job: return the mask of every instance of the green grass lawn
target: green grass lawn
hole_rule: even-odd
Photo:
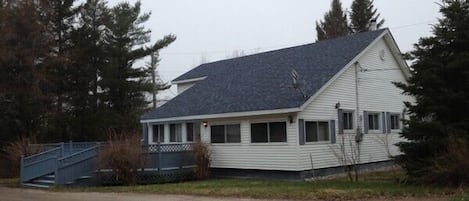
[[[193,181],[177,183],[150,185],[123,186],[103,187],[71,188],[53,188],[54,191],[104,192],[122,192],[145,193],[170,194],[201,195],[205,196],[266,198],[285,199],[296,199],[301,200],[314,199],[341,200],[358,199],[382,197],[432,197],[437,196],[450,197],[454,195],[461,194],[461,189],[423,186],[404,184],[398,182],[402,176],[401,172],[386,171],[382,172],[369,173],[362,176],[360,182],[350,182],[345,178],[341,178],[306,182],[250,179],[213,179],[202,181]]]

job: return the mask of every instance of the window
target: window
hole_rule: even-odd
[[[200,138],[200,123],[187,123],[186,126],[186,130],[187,136],[186,138],[187,142],[193,142],[195,140],[199,140]]]
[[[270,122],[268,123],[255,123],[251,124],[251,142],[254,143],[280,142],[285,142],[287,141],[286,136],[286,123],[284,122]]]
[[[170,142],[182,142],[182,129],[181,124],[170,124]]]
[[[398,114],[391,114],[390,117],[391,129],[400,129],[400,115]]]
[[[329,126],[328,122],[318,121],[307,121],[306,120],[305,125],[306,142],[314,142],[325,141],[329,141]]]
[[[353,112],[351,111],[344,111],[343,114],[343,129],[345,130],[349,130],[353,129]]]
[[[215,125],[211,126],[211,143],[239,143],[241,139],[240,138],[240,124],[232,124],[228,125]]]
[[[155,143],[163,143],[164,141],[164,125],[153,125],[153,131],[152,142]]]
[[[380,120],[379,115],[380,117],[379,113],[369,113],[368,116],[368,129],[371,130],[379,130],[379,118]]]

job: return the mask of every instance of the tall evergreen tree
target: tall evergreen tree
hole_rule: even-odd
[[[342,3],[338,0],[333,0],[331,4],[331,10],[327,12],[324,16],[324,20],[320,20],[319,22],[316,22],[317,39],[318,41],[322,40],[335,38],[349,34],[349,29],[348,25],[347,16],[342,7]]]
[[[36,136],[42,133],[47,125],[48,106],[51,102],[50,98],[46,94],[48,81],[46,67],[51,56],[49,51],[54,39],[51,35],[43,31],[48,29],[49,22],[44,14],[49,10],[45,1],[15,0],[4,0],[0,6],[0,31],[1,35],[0,40],[0,145],[17,137]]]
[[[48,135],[62,141],[71,140],[68,131],[68,124],[67,120],[71,120],[67,113],[70,109],[69,104],[70,97],[69,93],[72,89],[70,81],[72,72],[75,70],[71,65],[70,52],[74,48],[71,40],[71,36],[74,30],[73,27],[77,12],[73,5],[76,0],[55,0],[53,1],[47,1],[49,9],[45,15],[49,23],[47,32],[51,34],[54,39],[54,43],[49,47],[51,51],[51,56],[48,67],[47,66],[48,74],[47,72],[49,82],[47,96],[53,98],[54,107],[50,109],[50,114],[48,118]]]
[[[108,124],[110,128],[119,129],[134,129],[139,125],[138,121],[141,113],[149,103],[145,100],[145,92],[151,92],[153,87],[148,81],[149,71],[143,67],[135,67],[134,63],[138,60],[142,59],[167,46],[175,40],[175,35],[168,35],[151,46],[146,45],[150,42],[150,30],[145,29],[142,24],[150,18],[150,13],[140,14],[140,2],[136,2],[133,6],[128,3],[121,3],[111,9],[112,23],[109,28],[112,33],[108,49],[111,55],[109,64],[106,69],[103,69],[101,89],[105,91],[105,97],[103,102],[107,103],[109,114],[108,119],[112,121]]]
[[[99,139],[100,135],[105,129],[106,124],[101,121],[106,118],[103,114],[103,105],[101,100],[102,92],[100,89],[100,75],[103,69],[107,67],[110,55],[107,50],[112,33],[108,28],[111,23],[110,11],[104,0],[87,0],[79,9],[79,16],[77,19],[77,29],[73,32],[72,39],[75,46],[71,56],[73,70],[69,72],[70,79],[69,100],[70,109],[68,115],[70,118],[69,125],[71,129],[69,132],[74,140],[90,140]]]
[[[412,179],[423,182],[454,184],[469,183],[467,155],[469,151],[469,117],[467,113],[469,109],[469,25],[469,2],[465,0],[442,0],[440,11],[444,17],[433,27],[433,36],[420,39],[415,48],[410,54],[414,61],[412,65],[413,72],[408,84],[398,83],[397,86],[404,90],[405,94],[415,97],[416,103],[406,103],[410,117],[401,135],[408,140],[399,144],[400,149],[404,154],[397,157],[397,161]]]
[[[350,27],[353,33],[363,32],[372,30],[371,29],[371,22],[374,21],[376,22],[377,29],[378,28],[382,27],[384,23],[384,19],[379,20],[379,18],[380,14],[378,13],[376,8],[374,8],[373,4],[373,0],[354,0],[351,6],[350,21]]]

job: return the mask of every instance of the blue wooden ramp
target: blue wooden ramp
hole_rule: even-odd
[[[99,143],[81,143],[71,142],[69,143],[63,143],[40,145],[45,150],[40,153],[26,157],[21,157],[21,162],[20,181],[22,186],[29,187],[47,188],[56,185],[68,185],[73,184],[80,180],[91,178],[93,173],[95,170],[96,159],[99,147]]]

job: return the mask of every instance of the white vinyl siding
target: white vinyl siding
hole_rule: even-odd
[[[217,125],[231,124],[236,122],[240,122],[241,139],[241,143],[220,143],[210,144],[211,162],[211,167],[216,168],[230,168],[249,169],[272,170],[279,170],[294,171],[298,170],[298,152],[297,148],[298,139],[296,118],[293,123],[288,122],[288,114],[277,114],[275,115],[266,115],[251,117],[229,118],[207,120],[209,126],[202,129],[202,138],[206,142],[211,142],[210,126]],[[286,142],[268,143],[251,143],[251,123],[261,123],[265,122],[285,122],[286,130]]]
[[[404,107],[403,101],[408,101],[413,102],[412,98],[401,94],[401,90],[393,85],[392,82],[406,82],[403,72],[397,68],[399,68],[394,58],[384,40],[380,40],[366,53],[359,60],[359,64],[362,69],[358,73],[359,85],[358,89],[359,95],[360,107],[359,111],[353,111],[354,128],[356,128],[356,112],[360,115],[359,123],[363,130],[364,122],[363,111],[402,111]],[[353,62],[350,67],[301,112],[298,113],[298,119],[332,119],[338,119],[337,110],[334,106],[340,101],[340,107],[345,109],[356,108],[355,95],[355,71]],[[350,148],[349,143],[354,141],[356,131],[354,129],[337,136],[337,144],[311,144],[299,145],[299,169],[304,170],[310,170],[314,165],[314,168],[323,168],[339,166],[340,164],[337,153],[340,153],[340,148],[341,144],[345,144],[346,152],[350,154]],[[389,156],[398,154],[399,150],[394,144],[403,140],[399,137],[398,132],[392,132],[387,135],[383,135],[381,129],[379,131],[364,135],[361,144],[361,163],[389,160]],[[386,53],[384,62],[379,57],[379,53],[383,48]],[[382,119],[378,118],[378,123],[382,124]]]

